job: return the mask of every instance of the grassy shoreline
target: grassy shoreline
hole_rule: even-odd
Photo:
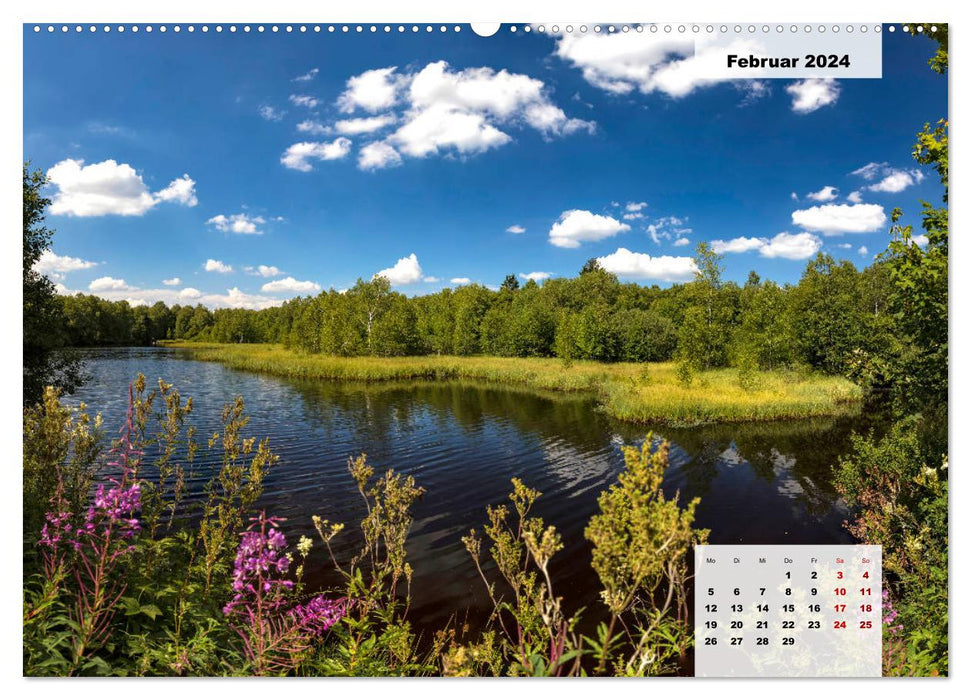
[[[165,342],[164,346],[189,350],[194,360],[218,362],[234,369],[307,380],[379,382],[398,380],[446,380],[465,379],[558,392],[595,392],[607,414],[627,422],[685,425],[714,422],[732,422],[792,419],[853,414],[860,409],[862,390],[844,378],[787,371],[758,372],[750,389],[741,388],[736,369],[722,369],[699,372],[689,387],[678,382],[675,363],[622,363],[610,364],[581,360],[568,364],[554,358],[517,358],[430,356],[379,358],[308,355],[276,345],[253,345]]]

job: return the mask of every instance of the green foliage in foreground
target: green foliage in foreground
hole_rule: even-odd
[[[169,346],[188,348],[195,359],[220,362],[235,369],[309,380],[376,382],[398,380],[442,380],[463,379],[523,386],[539,390],[596,392],[606,413],[629,422],[679,424],[765,420],[841,415],[858,411],[863,393],[860,387],[843,378],[793,370],[759,371],[751,368],[692,371],[685,378],[682,363],[603,363],[588,361],[567,362],[542,358],[458,357],[434,356],[382,358],[359,357],[351,358],[307,354],[277,346],[261,345],[174,343]]]
[[[48,389],[41,404],[25,410],[23,664],[27,676],[288,675],[394,676],[411,675],[650,675],[676,673],[693,644],[686,601],[687,558],[693,545],[706,540],[707,532],[692,528],[697,499],[683,509],[660,491],[667,460],[667,443],[654,447],[650,434],[640,449],[625,448],[626,469],[599,500],[600,510],[587,529],[604,606],[568,612],[555,592],[549,561],[564,547],[556,528],[529,514],[540,493],[513,478],[512,506],[488,507],[483,531],[491,543],[487,553],[476,531],[462,539],[489,589],[495,610],[483,629],[448,626],[423,645],[408,619],[413,571],[406,555],[412,505],[425,492],[412,478],[389,470],[378,477],[364,455],[348,461],[348,471],[366,505],[357,554],[343,562],[334,556],[333,540],[346,536],[344,525],[312,516],[319,543],[303,537],[290,552],[278,521],[254,510],[266,473],[277,460],[266,442],[243,436],[248,421],[239,398],[224,408],[221,428],[201,446],[191,425],[192,403],[163,381],[150,391],[140,375],[134,385],[128,421],[120,439],[108,451],[96,420],[61,406],[56,390]],[[335,591],[309,591],[302,577],[308,558],[324,550],[343,583]],[[208,449],[218,469],[199,495],[187,493],[199,452]],[[113,484],[138,504],[125,512],[105,517],[113,501],[99,488],[91,499],[91,484]],[[242,572],[262,555],[254,541],[270,547],[272,555],[253,589]],[[314,627],[298,621],[324,594],[333,616]],[[592,637],[577,632],[582,618],[590,628],[600,621]]]

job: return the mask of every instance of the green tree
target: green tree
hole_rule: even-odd
[[[69,393],[74,391],[84,378],[81,362],[77,355],[64,349],[65,344],[64,317],[52,282],[34,269],[44,252],[50,250],[53,231],[44,225],[45,211],[51,201],[40,193],[47,181],[46,175],[41,170],[29,171],[29,162],[23,164],[23,405],[34,405],[42,398],[44,387],[49,385]]]

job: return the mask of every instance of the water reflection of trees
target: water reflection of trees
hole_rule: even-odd
[[[839,457],[851,449],[851,435],[874,429],[880,432],[884,422],[880,415],[862,415],[852,417],[807,419],[801,420],[707,425],[686,428],[654,426],[656,433],[673,442],[672,463],[677,465],[677,474],[671,477],[687,493],[704,498],[726,460],[726,454],[747,464],[755,478],[776,489],[783,495],[794,499],[811,514],[821,515],[829,511],[837,497],[832,481],[832,473]],[[615,426],[626,439],[636,439],[640,433],[628,426]]]
[[[351,428],[363,447],[375,440],[385,440],[395,432],[414,429],[461,430],[467,435],[478,434],[486,423],[496,421],[512,424],[518,430],[540,439],[559,438],[584,451],[601,449],[610,431],[609,424],[604,415],[595,410],[595,400],[588,394],[552,394],[471,382],[374,383],[319,383],[302,382],[295,384],[302,398],[308,419],[323,426],[338,425]]]

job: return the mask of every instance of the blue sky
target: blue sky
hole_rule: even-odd
[[[723,251],[727,278],[742,281],[750,269],[779,282],[795,282],[817,249],[865,265],[886,246],[890,210],[901,205],[915,224],[920,199],[939,201],[941,189],[934,172],[918,168],[908,155],[919,127],[947,115],[946,80],[926,67],[933,42],[884,32],[883,79],[777,80],[708,83],[688,73],[675,84],[657,79],[678,56],[643,56],[630,36],[619,50],[610,37],[560,38],[504,29],[491,38],[477,37],[465,26],[462,32],[326,33],[156,32],[38,33],[24,27],[24,157],[50,174],[55,250],[41,265],[65,290],[92,292],[114,299],[260,307],[320,289],[345,287],[383,270],[401,292],[418,295],[469,281],[497,285],[506,274],[574,276],[587,258],[596,257],[626,280],[663,285],[690,277],[693,247],[704,239]]]

